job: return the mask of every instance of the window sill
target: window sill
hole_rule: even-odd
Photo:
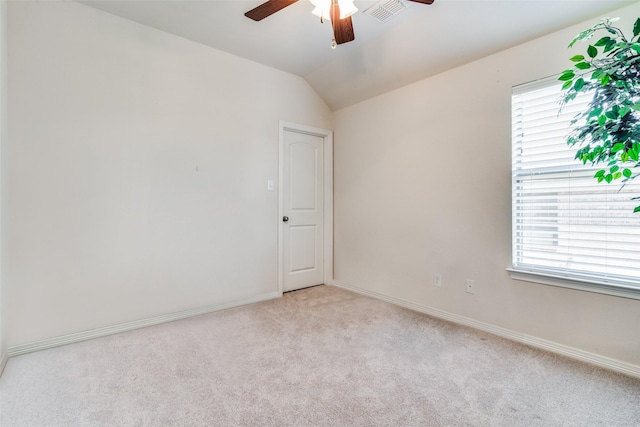
[[[535,272],[513,268],[507,268],[511,279],[567,288],[578,290],[598,293],[620,297],[640,300],[640,288],[637,287],[606,283],[594,281],[569,278],[557,275]]]

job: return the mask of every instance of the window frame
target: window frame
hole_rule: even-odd
[[[590,292],[640,300],[640,278],[636,281],[617,278],[615,283],[610,283],[605,278],[592,275],[587,272],[581,273],[573,271],[569,274],[560,269],[555,269],[551,267],[516,265],[514,250],[515,240],[514,233],[514,223],[512,222],[511,227],[512,235],[511,266],[506,269],[512,279],[517,280]],[[514,86],[512,90],[511,98],[512,112],[514,111],[514,94],[550,87],[558,83],[557,76],[551,76],[531,82]],[[516,174],[514,168],[514,158],[512,157],[511,171],[512,175],[512,200],[511,204],[512,216],[514,222],[514,213],[516,208],[516,202],[514,196],[514,191],[516,180]],[[515,140],[513,137],[510,145],[513,157]],[[511,119],[512,135],[514,126],[514,115]]]

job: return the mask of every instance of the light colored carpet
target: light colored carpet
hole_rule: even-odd
[[[290,293],[279,299],[11,358],[0,381],[0,423],[1,427],[58,426],[535,426],[640,426],[640,381],[573,361],[333,287],[321,286]]]

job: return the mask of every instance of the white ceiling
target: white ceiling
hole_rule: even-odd
[[[102,10],[305,78],[333,111],[482,57],[591,18],[606,17],[608,12],[636,2],[625,0],[438,0],[432,5],[408,2],[406,9],[386,22],[381,22],[362,12],[378,2],[371,0],[354,0],[360,10],[352,17],[356,40],[331,50],[332,31],[330,22],[321,23],[311,12],[313,7],[308,0],[302,0],[257,23],[243,16],[245,12],[260,4],[264,0],[87,0],[82,3]]]

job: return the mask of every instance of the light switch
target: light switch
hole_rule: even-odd
[[[272,180],[268,180],[267,183],[267,190],[270,191],[274,191],[274,181]]]

